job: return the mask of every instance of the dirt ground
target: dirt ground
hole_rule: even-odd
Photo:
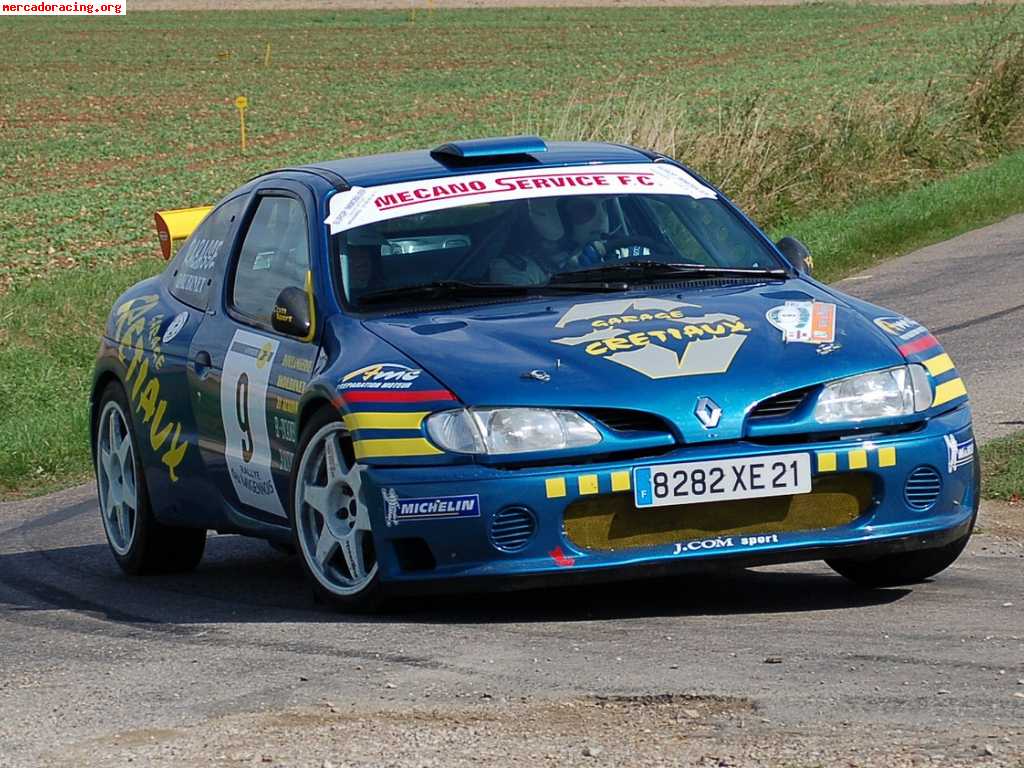
[[[360,711],[326,702],[322,707],[224,717],[187,729],[152,729],[126,732],[50,756],[52,768],[79,766],[167,765],[195,767],[259,766],[329,768],[348,766],[430,767],[489,766],[699,766],[703,768],[737,768],[769,765],[790,766],[860,765],[899,768],[985,764],[986,768],[1018,768],[1021,759],[1019,734],[994,736],[979,732],[940,733],[930,729],[897,731],[880,740],[868,729],[839,722],[813,734],[787,733],[780,739],[777,727],[751,701],[741,698],[663,694],[647,696],[593,696],[558,702],[526,702],[484,696],[453,709],[421,707]],[[857,741],[856,759],[851,760],[851,743]]]

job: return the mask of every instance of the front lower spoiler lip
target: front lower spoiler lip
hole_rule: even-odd
[[[465,593],[470,592],[500,592],[648,579],[692,573],[728,572],[750,567],[844,558],[872,558],[884,555],[942,547],[966,535],[971,529],[977,512],[969,518],[949,529],[846,544],[818,545],[781,550],[682,558],[678,560],[578,569],[567,568],[524,575],[506,575],[455,577],[427,581],[387,582],[383,585],[389,594],[400,595]]]

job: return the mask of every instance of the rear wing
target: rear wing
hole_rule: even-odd
[[[154,214],[154,218],[164,260],[170,260],[172,252],[172,244],[176,241],[184,240],[194,231],[212,209],[213,205],[197,207],[159,211]]]

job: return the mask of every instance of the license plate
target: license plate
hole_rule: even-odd
[[[640,508],[667,505],[674,505],[808,493],[811,489],[811,470],[810,453],[792,453],[779,455],[707,461],[689,462],[633,468],[633,483],[636,506]]]

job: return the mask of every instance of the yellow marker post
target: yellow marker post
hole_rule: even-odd
[[[244,96],[238,96],[235,100],[235,105],[239,112],[240,124],[240,132],[241,150],[243,153],[246,149],[247,143],[245,119],[245,111],[248,106],[248,99]]]
[[[271,59],[271,45],[270,41],[267,41],[266,46],[264,62],[264,66],[269,68]]]

